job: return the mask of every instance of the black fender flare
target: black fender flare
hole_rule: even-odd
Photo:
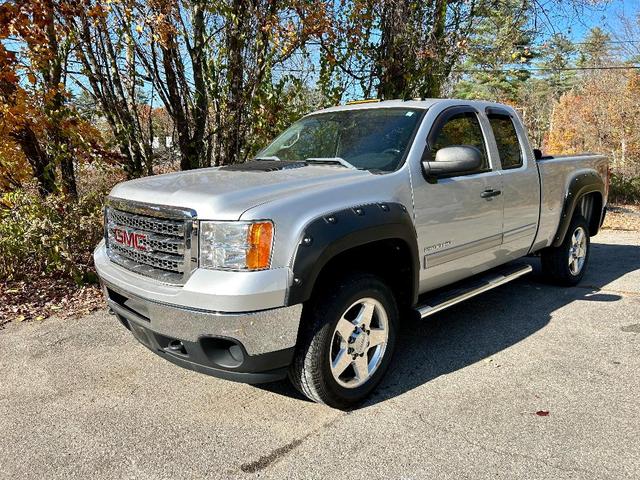
[[[327,214],[312,221],[305,228],[292,262],[293,280],[287,296],[287,305],[302,303],[310,298],[317,279],[324,266],[337,255],[350,249],[381,240],[403,240],[409,248],[412,259],[413,291],[410,297],[413,305],[417,302],[420,265],[416,231],[413,221],[406,208],[402,204],[382,202],[355,206]]]
[[[564,202],[559,224],[552,246],[557,247],[561,245],[564,240],[575,211],[583,197],[588,194],[596,192],[601,194],[604,200],[605,185],[601,177],[594,171],[577,173],[571,180],[569,184]],[[602,210],[597,214],[602,215]]]

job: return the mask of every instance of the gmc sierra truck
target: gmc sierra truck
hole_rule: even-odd
[[[289,379],[307,398],[338,408],[346,408],[365,398],[382,379],[391,359],[400,322],[413,316],[424,318],[461,301],[527,274],[533,267],[519,258],[539,254],[543,273],[554,283],[569,286],[579,283],[589,262],[590,241],[603,223],[608,193],[608,160],[595,154],[545,158],[530,146],[520,119],[513,108],[496,103],[434,99],[430,100],[367,102],[334,107],[309,114],[295,123],[247,163],[141,178],[116,185],[105,202],[105,237],[93,254],[108,306],[137,340],[160,356],[180,366],[230,380],[255,383]]]

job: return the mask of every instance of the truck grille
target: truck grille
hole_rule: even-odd
[[[115,199],[110,197],[105,208],[105,237],[108,255],[111,261],[131,271],[172,284],[183,284],[197,264],[197,233],[194,227],[195,213],[191,210],[145,204]]]
[[[109,211],[110,220],[122,225],[126,225],[132,228],[155,233],[180,237],[184,232],[184,221],[164,220],[155,218],[136,215],[113,209]]]

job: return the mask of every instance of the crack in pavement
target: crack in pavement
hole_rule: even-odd
[[[306,440],[312,436],[331,426],[340,418],[349,413],[340,413],[330,420],[322,424],[317,428],[296,439],[284,445],[273,450],[269,453],[260,457],[255,461],[243,463],[240,467],[241,471],[245,473],[255,473],[263,470],[267,468],[275,462],[279,460],[298,447]]]

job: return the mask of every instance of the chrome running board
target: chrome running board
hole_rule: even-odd
[[[492,289],[514,280],[532,271],[532,266],[527,264],[517,264],[499,267],[479,275],[440,290],[425,299],[423,303],[416,308],[421,318],[425,318],[461,302]]]

